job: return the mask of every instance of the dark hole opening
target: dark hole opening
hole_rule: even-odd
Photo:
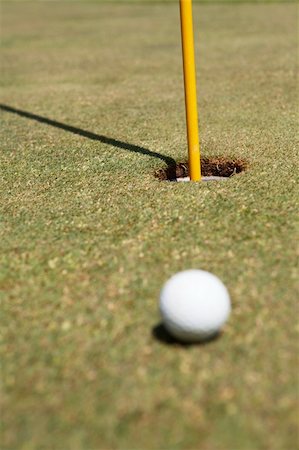
[[[246,161],[238,159],[228,159],[220,157],[214,158],[201,158],[201,166],[202,176],[207,177],[211,176],[218,177],[230,177],[241,172],[245,171],[248,165]],[[155,177],[161,180],[175,180],[178,178],[184,178],[189,176],[189,171],[188,162],[178,162],[178,163],[171,165],[164,169],[160,169],[155,172]]]

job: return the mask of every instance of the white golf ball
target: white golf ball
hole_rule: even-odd
[[[231,309],[231,304],[229,294],[225,286],[218,277],[208,272],[201,270],[188,270],[178,273],[171,277],[166,283],[162,289],[160,296],[160,310],[164,325],[171,335],[184,342],[193,342],[205,340],[217,334],[229,317]]]

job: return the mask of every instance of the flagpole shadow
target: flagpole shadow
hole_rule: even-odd
[[[163,155],[159,153],[140,146],[124,142],[104,135],[98,134],[76,127],[39,115],[30,112],[15,108],[5,104],[0,104],[0,110],[10,113],[51,126],[71,133],[77,135],[112,146],[119,149],[126,150],[132,152],[137,153],[159,159],[163,161],[169,166],[175,166],[176,162],[173,158]]]

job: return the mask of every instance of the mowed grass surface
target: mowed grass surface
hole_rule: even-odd
[[[224,182],[204,184],[179,184],[156,181],[152,172],[166,165],[165,159],[186,160],[185,124],[178,5],[105,5],[77,3],[2,4],[2,103],[77,129],[77,133],[1,110],[1,218],[2,376],[3,380],[1,449],[195,449],[208,450],[295,449],[298,436],[298,307],[295,284],[296,264],[296,100],[296,5],[198,5],[194,6],[202,155],[244,158],[251,164],[247,172]],[[174,272],[189,268],[201,268],[217,274],[230,290],[233,306],[232,316],[221,338],[203,346],[168,345],[152,337],[152,329],[160,322],[156,304],[161,286]]]

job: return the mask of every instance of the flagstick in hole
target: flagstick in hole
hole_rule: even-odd
[[[190,181],[200,181],[201,179],[200,154],[198,120],[196,83],[196,73],[194,47],[193,22],[192,11],[192,0],[180,0],[180,8],[181,28],[182,42],[183,64],[184,76],[185,98],[187,132],[188,146],[189,168]]]

